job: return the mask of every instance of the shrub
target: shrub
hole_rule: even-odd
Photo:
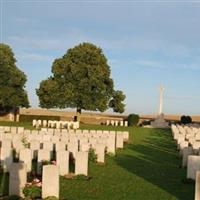
[[[96,156],[94,149],[90,149],[89,152],[89,161],[92,162],[96,162],[97,158],[97,154]]]
[[[135,114],[130,114],[128,117],[128,126],[136,126],[138,124],[139,120],[139,115]]]
[[[192,123],[192,118],[190,116],[186,116],[184,115],[182,116],[181,117],[180,122],[181,124],[185,124]]]
[[[26,185],[24,189],[23,188],[23,193],[26,198],[34,199],[37,198],[41,197],[41,187],[37,187],[39,186],[32,184],[34,185]]]
[[[25,148],[28,148],[29,143],[26,137],[24,135],[21,140],[22,143]]]

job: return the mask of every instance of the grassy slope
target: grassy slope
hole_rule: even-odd
[[[80,180],[67,180],[61,177],[60,194],[61,199],[74,200],[109,200],[107,199],[119,200],[173,200],[177,199],[182,200],[189,200],[194,199],[194,184],[186,184],[182,181],[186,178],[186,170],[179,168],[180,163],[180,159],[178,159],[178,153],[175,148],[174,142],[172,141],[171,134],[169,130],[134,128],[111,128],[117,130],[129,130],[130,134],[130,138],[133,144],[127,144],[123,150],[117,150],[117,156],[113,157],[106,156],[106,164],[102,166],[94,164],[90,164],[89,169],[89,176],[93,177],[90,181]],[[83,125],[82,129],[110,129],[110,127],[98,126],[91,126]]]

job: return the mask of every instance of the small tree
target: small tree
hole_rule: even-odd
[[[192,123],[192,118],[190,116],[186,116],[185,115],[181,116],[181,119],[180,120],[181,124],[185,124]]]
[[[28,107],[29,103],[26,91],[25,90],[26,76],[22,71],[17,68],[16,64],[16,60],[13,53],[11,48],[7,45],[0,43],[0,110],[3,111],[9,111],[14,108],[19,107]]]
[[[40,106],[44,108],[76,108],[78,113],[81,113],[81,110],[101,111],[102,112],[109,108],[109,107],[113,108],[114,112],[124,112],[125,105],[121,102],[125,99],[125,95],[120,91],[115,91],[113,81],[110,77],[110,68],[104,55],[101,49],[92,44],[88,43],[83,43],[73,48],[68,50],[66,54],[61,58],[57,59],[53,62],[52,71],[53,75],[48,78],[48,79],[41,82],[39,89],[36,89],[36,92],[39,98]]]
[[[139,115],[135,114],[130,114],[128,117],[128,126],[136,126],[138,124],[139,120]]]

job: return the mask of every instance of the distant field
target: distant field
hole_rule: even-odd
[[[71,117],[77,114],[75,113],[77,112],[68,112],[52,110],[42,109],[20,109],[20,113],[23,115],[37,115],[52,116]],[[104,113],[87,112],[83,112],[82,115],[82,117],[87,117],[99,119],[99,118],[103,118],[108,119],[106,118],[113,119],[120,119],[127,118],[127,115],[112,114]],[[182,115],[165,115],[165,119],[171,121],[179,121],[181,116]],[[156,115],[140,115],[140,118],[143,119],[151,120],[156,118]],[[196,122],[200,122],[200,116],[191,116],[193,121]]]
[[[167,129],[164,130],[160,129],[156,129],[111,127],[91,125],[81,125],[81,129],[97,129],[120,130],[128,130],[130,134],[130,144],[126,144],[123,150],[117,150],[117,155],[114,157],[106,156],[106,165],[99,165],[92,163],[89,164],[89,176],[92,178],[88,181],[84,180],[67,180],[61,177],[60,182],[60,199],[67,200],[189,200],[194,199],[194,184],[190,183],[186,183],[186,169],[179,168],[181,161],[177,150],[171,135],[171,130]],[[6,192],[7,184],[6,178],[1,175],[0,178],[6,184],[1,184],[1,194],[3,190]],[[30,127],[27,123],[23,126]],[[20,126],[23,125],[21,122]]]

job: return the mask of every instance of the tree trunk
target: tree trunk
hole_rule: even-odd
[[[81,108],[77,107],[76,110],[76,114],[74,118],[74,121],[80,121],[81,112]]]

